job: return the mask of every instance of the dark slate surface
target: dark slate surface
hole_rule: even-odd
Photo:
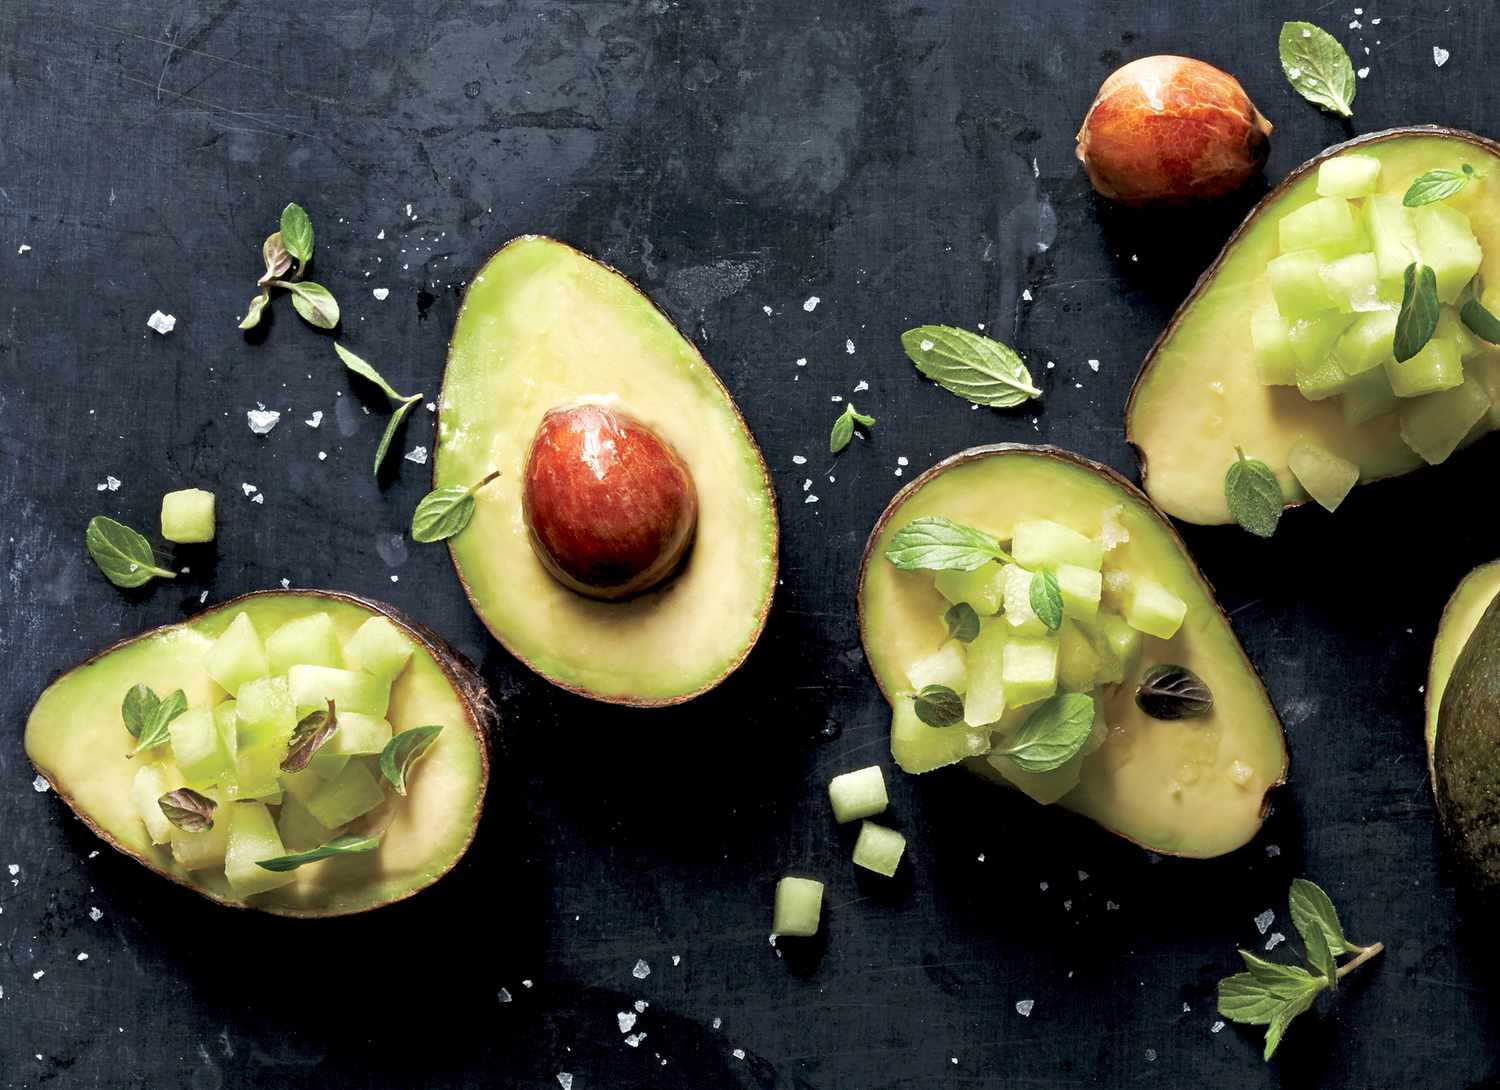
[[[894,818],[913,842],[896,882],[861,881],[820,791],[830,774],[884,756],[886,716],[855,637],[852,579],[863,538],[900,478],[978,441],[1048,439],[1134,472],[1120,413],[1137,362],[1243,208],[1143,222],[1099,206],[1072,158],[1072,133],[1099,80],[1123,59],[1185,51],[1232,69],[1276,125],[1270,179],[1348,133],[1432,121],[1495,132],[1491,4],[1347,4],[844,2],[169,3],[92,4],[12,0],[0,7],[0,730],[0,1004],[0,1081],[6,1086],[551,1086],[567,1070],[576,1087],[1217,1086],[1464,1087],[1500,1080],[1490,923],[1459,897],[1438,849],[1419,736],[1423,672],[1440,605],[1464,570],[1494,555],[1487,446],[1413,479],[1361,490],[1335,520],[1299,511],[1269,545],[1228,529],[1187,533],[1287,721],[1294,778],[1253,846],[1213,864],[1162,862],[1091,828],[951,775],[893,779]],[[318,274],[345,304],[345,337],[402,388],[435,394],[462,284],[491,249],[518,232],[549,232],[621,266],[693,334],[733,390],[763,445],[783,503],[783,583],[763,645],[720,692],[669,714],[606,710],[548,688],[498,650],[470,611],[442,550],[400,543],[427,470],[404,461],[376,485],[366,468],[382,419],[364,415],[328,344],[281,303],[265,337],[236,333],[264,235],[291,198],[307,204],[318,226]],[[509,722],[479,839],[458,872],[413,902],[352,921],[305,925],[224,911],[169,887],[97,843],[51,794],[35,792],[20,741],[29,703],[60,670],[112,639],[279,580],[380,596],[423,618],[482,664]],[[1331,1010],[1301,1019],[1272,1067],[1251,1032],[1213,1032],[1212,990],[1269,906],[1284,933],[1287,880],[1306,872],[1329,888],[1355,935],[1390,944]],[[123,595],[99,578],[81,547],[83,524],[96,512],[149,526],[162,491],[191,483],[217,490],[220,538],[174,583]],[[1047,396],[1029,413],[976,412],[912,375],[896,335],[916,321],[983,322],[1028,354]],[[1281,19],[1312,16],[1339,32],[1365,67],[1352,129],[1303,103],[1283,84],[1273,45]],[[829,879],[824,942],[783,959],[766,942],[772,881],[789,867]],[[860,382],[879,427],[832,464],[822,450],[835,407]],[[243,415],[261,402],[286,414],[268,438],[251,435]],[[649,1001],[630,1048],[615,1021],[637,998]],[[418,412],[401,446],[430,445],[431,417]],[[170,337],[144,326],[157,307],[179,319]]]

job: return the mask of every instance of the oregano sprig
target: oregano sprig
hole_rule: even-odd
[[[453,537],[466,528],[472,518],[476,508],[475,493],[500,476],[500,471],[494,470],[472,486],[445,486],[429,492],[419,503],[414,512],[411,530],[413,539],[420,543],[432,543]]]
[[[319,329],[332,330],[339,324],[340,308],[331,292],[320,284],[303,279],[313,256],[314,235],[310,217],[301,206],[293,202],[283,209],[278,230],[267,237],[261,247],[265,270],[257,280],[260,290],[251,300],[239,325],[241,330],[249,330],[258,325],[271,301],[271,288],[280,288],[290,293],[294,308],[305,321]]]
[[[1236,447],[1237,458],[1230,466],[1225,478],[1225,497],[1230,514],[1241,527],[1257,536],[1268,538],[1274,534],[1284,506],[1284,499],[1280,484],[1274,473],[1264,462],[1247,457],[1242,449]]]
[[[169,741],[169,724],[188,709],[185,691],[178,689],[162,700],[148,685],[138,684],[128,691],[122,702],[121,714],[126,729],[136,740],[136,745],[129,757]]]
[[[395,407],[376,449],[372,471],[377,475],[401,424],[411,409],[425,397],[424,392],[407,396],[399,394],[372,365],[346,348],[339,342],[335,341],[333,346],[337,355],[348,370],[373,383],[394,403]]]

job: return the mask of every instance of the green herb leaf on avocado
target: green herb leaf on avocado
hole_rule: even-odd
[[[314,240],[313,228],[309,216],[301,206],[294,202],[286,205],[281,214],[279,232],[284,249],[304,267],[310,263],[313,254]]]
[[[153,748],[168,741],[170,736],[169,727],[170,723],[187,710],[188,704],[183,690],[178,689],[165,699],[159,701],[150,718],[143,723],[140,732],[136,735],[137,744],[131,755]]]
[[[904,332],[900,337],[903,348],[921,374],[953,393],[975,404],[998,408],[1012,407],[1041,395],[1024,363],[1012,349],[997,341],[960,328],[940,325],[924,325]]]
[[[414,540],[421,543],[432,543],[455,536],[467,527],[476,509],[475,493],[500,475],[499,471],[493,471],[472,487],[448,486],[436,489],[424,496],[414,512],[411,531]]]
[[[853,437],[856,423],[867,428],[877,423],[874,417],[859,413],[851,402],[846,404],[843,412],[836,419],[831,429],[829,449],[831,453],[839,453],[849,444]]]
[[[345,834],[334,838],[319,847],[306,851],[259,861],[255,864],[264,869],[275,872],[284,872],[294,870],[304,865],[340,855],[367,853],[376,849],[380,842],[380,837],[365,837]]]
[[[1352,63],[1343,46],[1331,35],[1316,25],[1304,22],[1287,22],[1282,25],[1278,41],[1281,65],[1288,82],[1306,100],[1341,117],[1352,118],[1352,106],[1356,91],[1356,78]]]
[[[401,424],[414,405],[420,401],[424,395],[419,393],[401,401],[389,418],[375,453],[372,471],[377,475]]]
[[[1052,697],[1038,705],[1015,734],[996,749],[1028,772],[1048,772],[1066,763],[1081,749],[1091,733],[1094,720],[1094,700],[1084,693],[1064,693]]]
[[[1138,707],[1150,717],[1161,720],[1177,720],[1204,716],[1213,709],[1213,695],[1206,683],[1187,667],[1174,664],[1160,664],[1147,671],[1138,685],[1135,698]]]
[[[134,588],[145,584],[153,578],[174,579],[176,574],[157,565],[153,551],[147,539],[132,529],[106,516],[95,516],[88,524],[85,537],[87,550],[100,570],[111,583],[121,588]]]
[[[1350,943],[1345,936],[1336,910],[1326,892],[1309,880],[1298,878],[1291,883],[1289,902],[1291,917],[1305,943],[1309,934],[1314,930],[1322,932],[1327,948],[1334,954],[1358,953],[1363,949]]]
[[[938,728],[950,727],[962,722],[964,712],[962,698],[948,686],[933,684],[922,688],[914,697],[914,709],[917,716],[925,725]]]
[[[257,281],[263,287],[273,280],[282,276],[291,268],[292,256],[285,247],[281,232],[277,231],[268,236],[263,244],[263,259],[267,269]],[[268,299],[268,293],[263,293]]]
[[[1393,355],[1397,362],[1404,362],[1415,356],[1428,342],[1435,332],[1440,314],[1435,273],[1432,268],[1418,262],[1413,262],[1406,267],[1403,276],[1403,295],[1398,314],[1393,345]]]
[[[1054,573],[1043,568],[1033,574],[1029,589],[1029,597],[1032,610],[1050,631],[1056,631],[1060,628],[1063,618],[1063,603],[1059,585]]]
[[[1243,451],[1237,448],[1237,459],[1230,466],[1225,479],[1225,497],[1230,513],[1241,527],[1257,536],[1268,538],[1273,535],[1281,517],[1284,501],[1280,485],[1275,475],[1264,462],[1246,457]]]
[[[1431,170],[1415,178],[1404,194],[1402,204],[1407,207],[1417,207],[1443,200],[1458,193],[1475,175],[1473,167],[1465,162],[1460,170],[1439,169]]]
[[[305,770],[316,752],[330,740],[338,728],[335,701],[329,698],[326,710],[312,712],[298,721],[291,736],[286,754],[279,766],[281,771],[294,774]]]
[[[213,814],[218,804],[214,800],[192,789],[183,787],[162,795],[158,800],[158,806],[165,817],[172,825],[186,832],[203,832],[213,829]]]
[[[972,571],[993,560],[1010,562],[1011,558],[1000,546],[998,539],[987,533],[961,525],[941,516],[928,516],[914,520],[893,536],[885,554],[887,559],[901,570],[949,570]]]
[[[160,705],[160,700],[152,689],[144,684],[136,684],[127,693],[122,703],[122,718],[127,729],[132,736],[137,738],[151,721]]]
[[[428,725],[404,730],[394,735],[384,748],[379,758],[378,766],[382,775],[400,795],[405,796],[407,792],[406,782],[412,766],[426,752],[443,728],[439,725]]]
[[[966,644],[972,642],[980,632],[980,620],[978,614],[968,602],[957,602],[945,612],[944,620],[949,638],[958,640]]]
[[[1460,317],[1464,325],[1474,334],[1490,344],[1500,344],[1500,320],[1482,304],[1483,282],[1477,275],[1470,283],[1466,299],[1460,309]]]
[[[294,308],[303,319],[315,327],[326,330],[332,330],[338,325],[340,318],[340,309],[332,293],[320,284],[309,281],[290,281],[278,279],[269,283],[290,290]]]
[[[262,289],[251,301],[244,316],[237,327],[242,330],[248,330],[258,325],[262,318],[264,311],[270,300],[269,289]]]

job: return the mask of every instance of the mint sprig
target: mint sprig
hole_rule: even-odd
[[[1236,448],[1237,458],[1230,466],[1225,479],[1225,497],[1230,514],[1241,527],[1257,536],[1268,538],[1274,534],[1284,506],[1284,499],[1280,484],[1274,473],[1264,462],[1247,457],[1241,448]]]
[[[972,571],[993,560],[1011,562],[1011,557],[1001,547],[997,538],[982,531],[961,525],[941,516],[928,516],[913,520],[894,535],[886,551],[886,558],[900,570],[949,570]]]
[[[852,402],[846,404],[844,410],[836,419],[831,430],[829,448],[831,453],[840,453],[852,440],[856,424],[866,428],[873,427],[877,421],[874,417],[858,412]]]
[[[258,326],[271,302],[271,288],[279,288],[291,293],[293,307],[305,321],[319,329],[333,330],[340,321],[340,310],[334,295],[323,285],[303,279],[313,256],[314,234],[310,218],[301,206],[293,202],[283,209],[278,230],[263,241],[262,254],[265,270],[257,280],[260,290],[251,300],[237,328],[248,330]]]
[[[349,371],[373,383],[394,403],[395,407],[377,446],[373,462],[373,473],[378,476],[380,468],[403,421],[412,408],[426,396],[423,392],[407,396],[399,394],[372,365],[346,348],[339,342],[335,341],[333,346],[337,355]]]

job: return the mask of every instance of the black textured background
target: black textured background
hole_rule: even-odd
[[[1496,555],[1489,445],[1414,478],[1360,490],[1335,519],[1299,510],[1269,544],[1228,529],[1187,533],[1284,717],[1293,758],[1291,783],[1255,844],[1217,863],[1159,861],[1084,824],[952,774],[892,779],[893,818],[912,840],[902,875],[890,884],[857,876],[821,791],[829,775],[886,756],[886,712],[861,657],[853,617],[853,575],[864,536],[900,479],[978,441],[1049,439],[1133,472],[1120,412],[1136,364],[1244,207],[1143,221],[1100,206],[1072,158],[1072,134],[1098,82],[1121,61],[1163,50],[1196,55],[1232,70],[1276,125],[1270,179],[1346,134],[1427,121],[1497,132],[1491,3],[1174,3],[813,0],[305,4],[6,1],[0,15],[0,867],[0,1029],[0,1083],[8,1087],[468,1086],[610,1088],[1494,1086],[1500,1078],[1490,919],[1458,898],[1436,839],[1420,741],[1421,685],[1439,607],[1464,570]],[[264,237],[287,199],[304,202],[318,229],[317,275],[344,304],[344,336],[402,389],[435,395],[462,283],[493,248],[518,232],[550,232],[621,267],[683,324],[723,375],[763,446],[782,500],[783,583],[761,648],[726,686],[678,711],[644,714],[601,708],[543,685],[496,648],[466,605],[443,549],[400,542],[428,471],[401,461],[376,485],[366,468],[380,429],[320,335],[279,302],[264,337],[237,333]],[[105,642],[282,579],[382,597],[419,616],[481,663],[508,718],[479,839],[457,872],[414,901],[350,922],[298,923],[225,911],[169,886],[98,844],[52,795],[35,792],[20,741],[29,703],[57,673]],[[1329,888],[1354,936],[1390,949],[1348,983],[1336,1009],[1298,1019],[1275,1065],[1261,1064],[1258,1032],[1213,1032],[1212,990],[1267,907],[1284,933],[1287,880],[1305,872]],[[81,548],[84,523],[97,512],[150,528],[162,492],[194,483],[220,495],[220,536],[176,582],[125,594],[104,583]],[[898,349],[898,331],[922,321],[986,325],[1026,353],[1047,394],[1026,412],[975,411],[916,377]],[[1279,74],[1274,37],[1283,17],[1320,20],[1367,66],[1350,128],[1297,99]],[[774,878],[804,867],[830,882],[820,948],[781,958],[766,942]],[[878,428],[834,461],[825,454],[834,403],[861,382]],[[251,435],[243,414],[260,402],[285,414],[268,438]],[[615,1021],[637,998],[649,1001],[630,1048]],[[400,448],[431,444],[431,416],[417,412]],[[166,338],[144,326],[157,307],[179,319]]]

